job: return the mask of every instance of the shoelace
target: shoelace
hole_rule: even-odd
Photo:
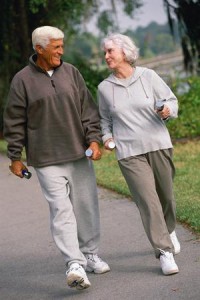
[[[89,256],[88,254],[88,259],[94,262],[98,262],[99,260],[101,263],[102,259],[96,254],[90,254]]]
[[[166,252],[163,250],[159,248],[156,248],[160,251],[161,255],[163,255],[168,258],[168,259],[173,260],[173,254],[169,252]],[[168,254],[169,253],[169,256]]]
[[[159,248],[158,249],[162,255],[166,255],[166,252],[163,250]]]
[[[67,271],[66,273],[68,274],[70,272],[74,270],[77,270],[82,268],[79,266],[77,267],[70,267]]]

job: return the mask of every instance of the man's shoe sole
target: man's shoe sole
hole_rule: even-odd
[[[67,282],[68,286],[72,287],[70,288],[74,288],[74,287],[79,290],[85,289],[91,286],[90,285],[89,283],[85,283],[84,278],[82,276],[74,275],[76,274],[71,274],[71,275],[67,277]]]
[[[86,269],[86,271],[90,273],[94,272],[96,274],[103,274],[110,271],[110,268],[100,269],[94,269],[87,266]]]

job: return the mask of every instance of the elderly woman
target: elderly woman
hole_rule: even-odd
[[[180,253],[180,244],[175,234],[176,216],[175,201],[173,191],[173,178],[175,170],[172,160],[173,148],[169,133],[166,127],[166,119],[175,118],[177,117],[178,108],[177,99],[168,86],[153,70],[135,65],[138,55],[138,49],[129,37],[121,34],[112,34],[103,40],[103,48],[105,52],[105,59],[109,69],[113,72],[111,75],[100,83],[98,87],[99,110],[100,112],[104,147],[109,150],[109,142],[114,141],[116,145],[116,154],[119,166],[130,190],[132,196],[139,210],[145,231],[150,242],[155,252],[155,256],[160,259],[161,268],[164,275],[171,275],[179,272],[178,266],[175,262],[173,254]],[[162,106],[158,108],[157,105],[161,102]]]

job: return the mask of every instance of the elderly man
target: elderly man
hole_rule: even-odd
[[[35,53],[30,57],[28,65],[15,75],[12,81],[4,116],[4,136],[8,143],[8,156],[11,160],[10,170],[17,176],[23,177],[23,170],[28,170],[21,159],[22,151],[25,146],[27,161],[27,165],[35,168],[43,193],[49,205],[50,211],[50,221],[52,236],[57,246],[63,255],[67,268],[66,272],[68,286],[83,290],[91,285],[85,272],[103,273],[110,270],[109,266],[97,255],[100,236],[99,212],[96,181],[92,161],[102,158],[99,146],[101,139],[98,110],[79,71],[73,66],[61,60],[64,50],[64,33],[56,27],[44,26],[35,29],[32,34],[32,42]],[[92,149],[92,155],[89,160],[85,155],[86,148]]]

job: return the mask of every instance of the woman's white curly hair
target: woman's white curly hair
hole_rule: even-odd
[[[130,63],[132,66],[136,62],[139,56],[139,50],[131,39],[131,38],[125,35],[118,33],[112,33],[103,39],[102,43],[102,47],[103,49],[107,49],[110,48],[111,42],[122,50],[125,55],[126,59],[126,61]]]

